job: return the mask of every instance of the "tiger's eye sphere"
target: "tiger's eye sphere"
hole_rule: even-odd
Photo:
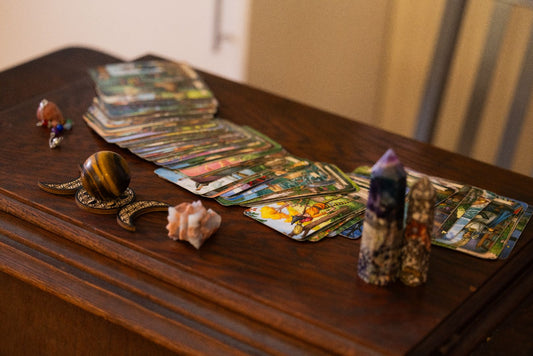
[[[117,198],[127,189],[130,182],[130,171],[126,161],[122,156],[114,152],[108,151],[100,151],[90,156],[81,167],[81,183],[88,193],[97,199],[102,201],[111,200]]]
[[[46,123],[49,127],[53,127],[59,124],[65,124],[65,120],[62,113],[57,105],[54,103],[43,98],[39,104],[36,115],[39,122]]]

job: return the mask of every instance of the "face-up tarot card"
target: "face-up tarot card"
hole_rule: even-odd
[[[155,171],[159,176],[172,182],[187,190],[197,194],[212,198],[217,196],[226,191],[250,182],[259,175],[280,175],[287,171],[310,164],[307,160],[300,159],[283,151],[271,155],[265,156],[264,159],[253,161],[257,163],[248,167],[241,167],[237,170],[231,172],[212,181],[200,183],[191,179],[178,171],[165,168],[160,168]]]
[[[314,163],[302,169],[290,172],[281,176],[232,196],[218,197],[217,200],[221,205],[240,205],[249,206],[254,205],[260,202],[267,202],[308,197],[318,195],[348,193],[357,190],[357,185],[350,179],[337,167],[333,165],[317,162]]]
[[[184,63],[159,60],[151,60],[109,64],[90,69],[89,73],[95,84],[98,96],[107,104],[120,105],[128,105],[136,103],[171,100],[176,101],[213,98],[212,94],[207,86],[195,71],[191,67]]]
[[[339,222],[345,220],[347,216],[355,215],[359,211],[364,209],[364,204],[358,201],[344,195],[322,195],[299,199],[256,205],[245,211],[245,215],[254,219],[293,239],[301,241],[309,239],[315,234],[326,229],[327,233],[323,237],[329,233],[328,228],[332,227],[338,227]]]
[[[450,239],[437,239],[433,243],[450,248],[456,249],[483,258],[494,259],[498,258],[509,238],[511,232],[527,207],[524,203],[498,198],[494,198],[460,229],[461,230]]]

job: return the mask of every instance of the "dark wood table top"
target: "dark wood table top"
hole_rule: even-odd
[[[432,248],[428,281],[424,286],[413,288],[397,283],[385,288],[367,285],[356,276],[359,242],[336,236],[316,243],[296,242],[244,216],[242,207],[222,207],[212,200],[202,199],[203,204],[222,215],[221,229],[199,249],[167,238],[166,213],[151,213],[136,219],[136,233],[119,228],[114,216],[92,214],[78,208],[72,196],[55,196],[38,189],[37,179],[58,183],[78,176],[78,165],[97,150],[117,151],[126,159],[132,171],[131,185],[139,199],[158,199],[173,205],[199,197],[157,177],[153,172],[157,166],[105,141],[87,127],[82,118],[95,94],[86,68],[120,60],[90,49],[68,48],[0,73],[0,129],[3,139],[0,151],[0,271],[140,335],[154,343],[172,351],[214,353],[281,353],[288,354],[333,353],[393,354],[464,353],[473,350],[533,289],[533,227],[529,224],[508,260],[487,261],[439,247]],[[219,116],[241,125],[249,125],[280,143],[289,153],[316,161],[331,162],[346,171],[375,162],[388,148],[393,148],[404,165],[427,174],[452,179],[533,204],[533,179],[322,111],[206,73],[201,73],[220,103]],[[75,124],[59,148],[48,149],[48,131],[35,127],[35,111],[42,97],[55,102]]]

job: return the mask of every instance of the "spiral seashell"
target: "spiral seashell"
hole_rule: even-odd
[[[81,183],[88,193],[97,199],[102,201],[111,200],[117,198],[127,189],[131,179],[128,164],[122,156],[112,151],[100,151],[88,157],[81,168]]]

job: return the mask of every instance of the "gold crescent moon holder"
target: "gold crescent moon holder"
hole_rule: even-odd
[[[139,216],[151,212],[164,211],[168,211],[169,204],[154,200],[149,200],[135,201],[135,192],[129,187],[121,194],[113,199],[103,200],[99,200],[88,192],[83,186],[81,177],[61,183],[50,183],[38,181],[39,188],[49,193],[57,195],[74,195],[77,206],[86,211],[98,214],[116,214],[118,224],[125,229],[129,231],[135,231],[134,219]]]

